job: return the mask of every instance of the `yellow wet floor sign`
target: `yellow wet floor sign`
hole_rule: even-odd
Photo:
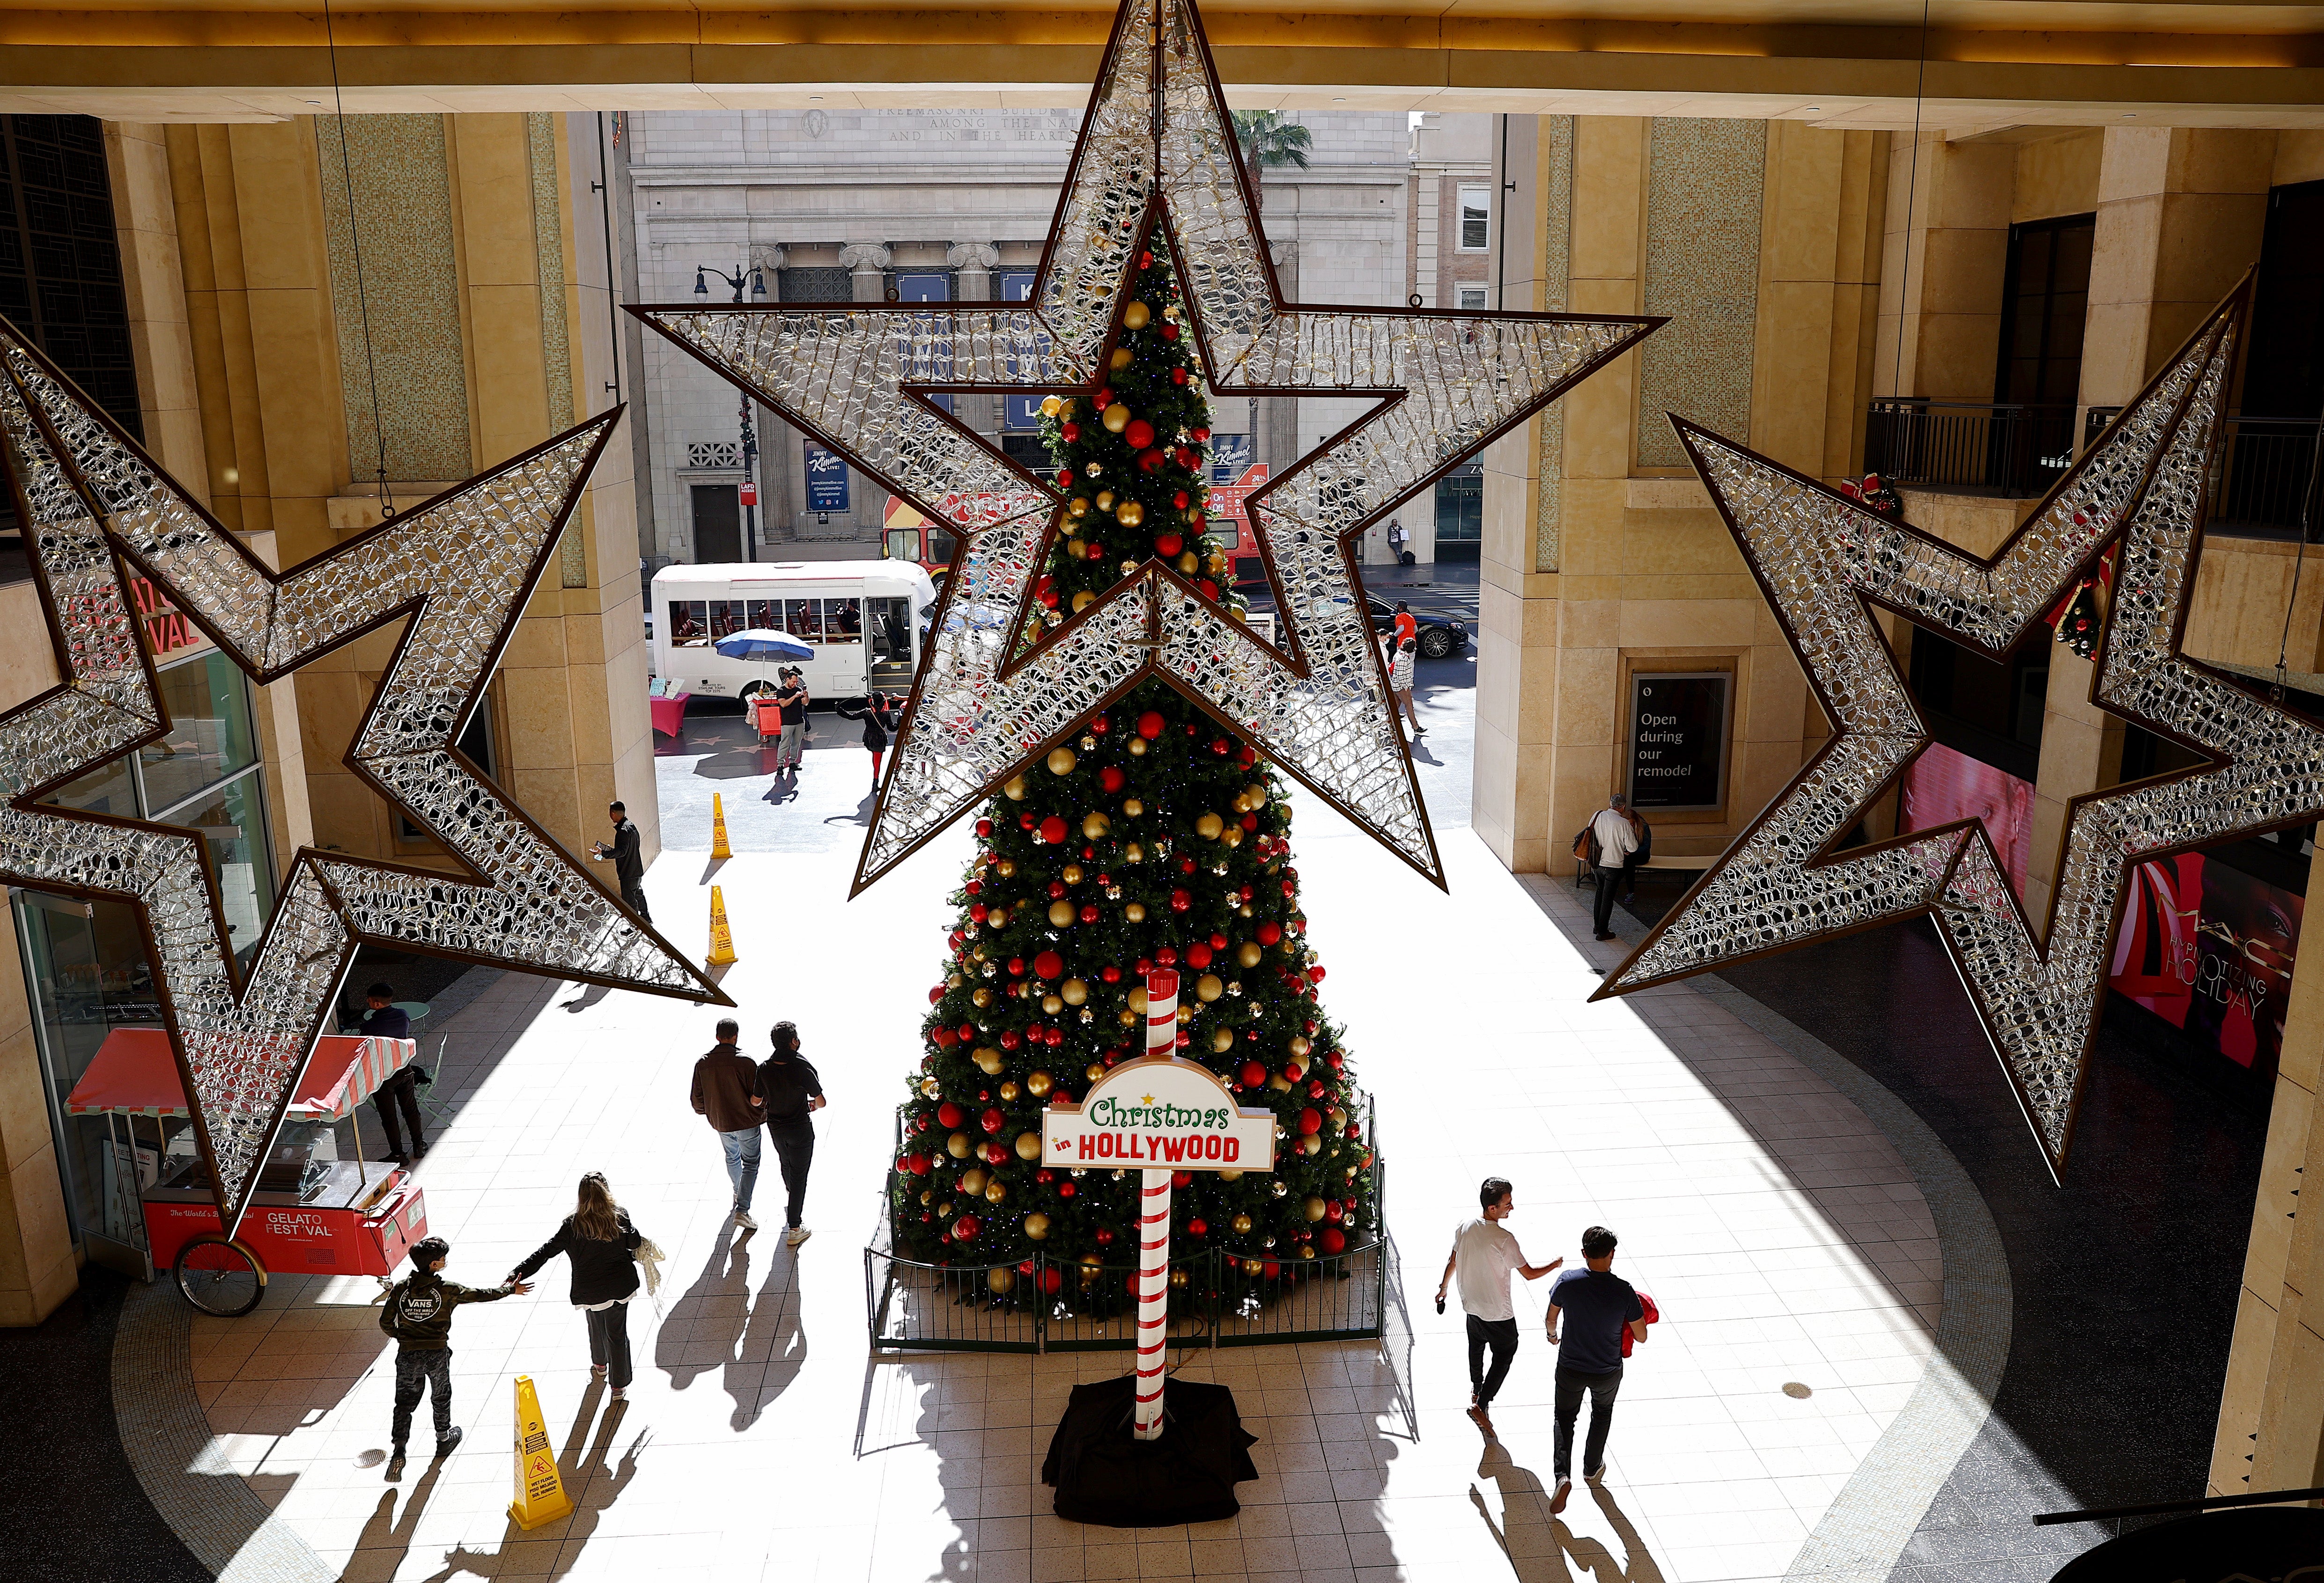
[[[550,1447],[535,1385],[529,1375],[516,1377],[515,1499],[509,1509],[509,1518],[521,1529],[530,1530],[570,1514],[574,1508],[563,1486],[554,1451]]]
[[[714,793],[714,820],[712,858],[716,859],[727,859],[732,857],[727,829],[724,817],[722,794]]]
[[[710,924],[710,949],[706,962],[712,966],[732,964],[737,960],[720,886],[712,885]]]

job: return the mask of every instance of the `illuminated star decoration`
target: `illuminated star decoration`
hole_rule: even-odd
[[[2324,731],[2226,674],[2182,656],[2181,643],[2199,556],[2204,485],[2248,301],[2248,282],[2219,307],[1989,560],[1870,513],[1810,479],[1674,418],[1690,455],[1787,634],[1836,734],[1598,992],[1620,994],[1923,912],[1932,913],[2054,1176],[2070,1143],[2126,879],[2132,866],[2221,840],[2314,820],[2324,809]],[[2202,754],[2205,765],[2075,798],[2069,806],[2047,931],[2039,944],[1982,824],[1968,820],[1835,855],[1840,841],[1929,741],[1924,723],[1870,614],[1877,604],[1997,659],[2120,542],[2114,601],[2094,667],[2092,701]]]
[[[362,940],[699,1001],[726,998],[583,869],[451,746],[471,715],[620,412],[606,412],[286,573],[272,573],[3,320],[0,324],[0,440],[63,680],[0,718],[0,880],[42,891],[126,902],[138,908],[163,1023],[170,1032],[224,1231],[232,1235],[254,1190],[263,1156]],[[236,960],[199,831],[44,805],[39,800],[109,760],[164,738],[170,727],[115,552],[125,556],[245,671],[263,682],[386,623],[411,618],[345,761],[455,856],[464,872],[436,872],[300,850],[246,976]]]
[[[632,307],[648,324],[959,536],[961,542],[854,878],[859,892],[1110,703],[1150,677],[1168,682],[1440,885],[1443,873],[1365,607],[1351,539],[1653,330],[1658,319],[1302,307],[1283,302],[1213,65],[1191,0],[1127,0],[1118,13],[1028,305]],[[1148,243],[1172,250],[1201,365],[1213,394],[1305,393],[1377,398],[1369,413],[1251,497],[1248,506],[1283,623],[1280,646],[1264,643],[1174,569],[1150,555],[1102,597],[1012,655],[1059,524],[1064,495],[1013,464],[929,399],[943,393],[1094,393],[1121,329],[1129,280]],[[957,603],[1015,612],[1013,623],[953,619]]]

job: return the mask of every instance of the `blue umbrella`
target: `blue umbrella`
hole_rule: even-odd
[[[740,660],[764,660],[777,658],[805,660],[814,658],[814,650],[807,642],[784,632],[763,629],[751,629],[716,640],[715,647],[722,656]]]

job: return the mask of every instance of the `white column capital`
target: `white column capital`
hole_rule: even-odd
[[[946,265],[957,270],[991,270],[997,266],[999,260],[997,245],[984,242],[961,242],[951,245],[946,253]]]
[[[883,243],[855,242],[844,245],[840,255],[841,266],[858,273],[886,271],[892,259],[891,250]]]

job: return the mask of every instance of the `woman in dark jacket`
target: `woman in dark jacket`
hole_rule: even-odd
[[[871,754],[872,787],[877,790],[883,755],[890,744],[890,734],[895,723],[898,705],[892,695],[873,691],[855,708],[843,703],[835,706],[835,712],[846,718],[862,720],[863,724],[862,741]]]
[[[559,1253],[569,1258],[572,1273],[570,1301],[586,1313],[594,1376],[610,1379],[613,1399],[622,1401],[633,1375],[627,1328],[627,1305],[641,1285],[634,1254],[644,1239],[613,1199],[604,1174],[592,1171],[580,1179],[576,1211],[563,1221],[555,1235],[520,1264],[512,1281],[528,1277]]]

